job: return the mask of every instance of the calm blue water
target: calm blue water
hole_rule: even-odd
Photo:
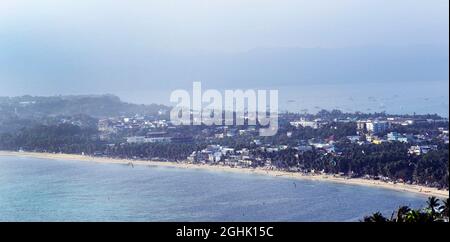
[[[388,190],[323,182],[290,180],[283,178],[199,170],[140,166],[131,167],[124,165],[95,163],[76,161],[62,161],[0,156],[0,221],[356,221],[366,215],[376,211],[382,211],[388,215],[399,205],[423,206],[426,198],[421,196]]]

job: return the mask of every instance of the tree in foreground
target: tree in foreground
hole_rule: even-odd
[[[448,198],[441,204],[440,200],[435,197],[430,197],[427,202],[427,206],[422,209],[412,209],[407,206],[401,206],[397,211],[392,214],[391,218],[384,217],[379,211],[369,216],[364,217],[363,222],[388,223],[386,222],[405,223],[424,223],[445,222],[449,222],[449,209],[448,204],[449,200]]]

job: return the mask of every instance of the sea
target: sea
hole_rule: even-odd
[[[279,90],[279,95],[278,104],[280,112],[285,112],[316,113],[322,109],[331,110],[335,109],[350,113],[359,112],[367,113],[384,112],[391,114],[437,114],[445,118],[449,118],[449,80],[441,81],[415,82],[393,82],[388,84],[375,82],[355,84],[356,83],[338,84],[321,84],[262,86],[248,87],[238,86],[228,88],[231,90],[241,89],[262,90]],[[176,103],[170,103],[169,98],[173,89],[153,90],[144,89],[141,91],[135,91],[131,93],[124,91],[115,92],[126,101],[137,103],[162,103],[168,105],[173,105]],[[192,84],[182,87],[192,94]],[[211,88],[215,89],[215,87],[205,85],[203,89]],[[225,89],[218,89],[221,93],[225,93]]]
[[[414,208],[420,208],[425,205],[426,197],[421,195],[373,187],[340,184],[324,181],[296,180],[280,177],[198,169],[171,168],[156,166],[133,166],[82,161],[55,160],[7,156],[0,156],[0,221],[175,221],[179,222],[206,221],[359,221],[366,215],[379,211],[388,216],[401,205],[408,205]]]

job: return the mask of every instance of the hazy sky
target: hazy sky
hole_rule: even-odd
[[[333,47],[374,45],[448,44],[448,12],[449,2],[445,0],[433,0],[429,1],[417,0],[306,0],[145,0],[118,1],[112,0],[83,0],[79,1],[49,0],[30,1],[26,0],[1,0],[0,5],[0,32],[3,38],[22,40],[26,38],[51,44],[82,48],[95,48],[148,49],[183,51],[190,50],[234,51],[247,50],[260,47]]]
[[[448,81],[448,65],[449,25],[449,0],[443,0],[308,0],[133,0],[128,1],[100,0],[82,0],[78,1],[52,0],[29,1],[25,0],[0,0],[0,95],[48,95],[74,93],[116,93],[128,100],[145,102],[156,101],[165,102],[167,98],[144,94],[146,90],[167,90],[174,89],[200,79],[213,87],[217,82],[248,83],[267,83],[271,85],[302,83],[317,84],[333,81],[333,75],[342,80],[379,81],[397,79],[420,81]],[[334,62],[328,65],[341,62],[344,68],[336,68],[324,77],[321,64],[331,57]],[[261,65],[272,68],[277,62],[281,67],[268,74],[257,73]],[[316,71],[307,74],[297,72],[305,66]],[[260,64],[261,57],[279,61]],[[313,64],[298,66],[311,60]],[[386,63],[394,64],[396,68],[390,68]],[[338,53],[341,49],[350,55]]]

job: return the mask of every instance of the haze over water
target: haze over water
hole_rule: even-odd
[[[96,163],[77,161],[64,161],[0,156],[0,221],[356,221],[373,212],[380,211],[388,215],[400,205],[409,205],[416,208],[424,206],[426,198],[418,195],[389,190],[323,182],[293,180],[284,178],[245,174],[207,171],[203,170],[137,166],[132,167],[124,165]]]
[[[384,112],[391,114],[437,114],[448,119],[449,115],[449,81],[430,81],[428,82],[411,82],[399,83],[393,82],[388,85],[377,83],[369,83],[361,84],[357,83],[339,84],[302,84],[280,85],[260,85],[250,89],[260,89],[267,90],[272,89],[279,90],[279,105],[280,111],[301,112],[315,113],[323,109],[331,110],[336,109],[346,112],[353,113],[357,111],[365,113]],[[135,95],[129,96],[126,91],[116,93],[125,101],[135,103],[147,103],[158,102],[167,105],[176,105],[169,102],[170,93],[176,89],[167,88],[160,90],[149,90],[133,91]],[[179,86],[192,93],[192,83]],[[232,90],[239,89],[245,89],[241,86],[235,85],[228,88]],[[214,85],[205,84],[203,90],[214,88]],[[225,89],[219,89],[223,94]]]
[[[340,0],[283,0],[218,0],[212,1],[198,0],[110,1],[102,0],[80,1],[54,0],[29,1],[23,0],[1,0],[0,5],[0,96],[34,95],[39,96],[83,94],[116,94],[126,101],[137,103],[155,103],[168,104],[171,90],[191,88],[194,81],[200,81],[212,89],[236,88],[245,89],[280,88],[280,106],[291,111],[308,110],[313,113],[321,108],[349,111],[401,113],[437,113],[448,117],[449,47],[449,2],[445,0],[428,1],[418,0]]]

